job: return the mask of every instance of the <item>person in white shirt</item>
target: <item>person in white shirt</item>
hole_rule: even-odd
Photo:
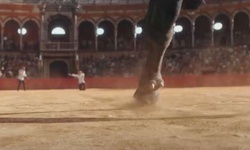
[[[25,79],[27,76],[26,71],[24,65],[21,69],[19,69],[17,78],[18,80],[18,84],[17,91],[20,89],[21,83],[23,87],[23,90],[26,90],[25,85]]]
[[[85,90],[86,89],[85,82],[85,75],[82,71],[78,71],[78,74],[67,74],[70,76],[74,77],[78,79],[79,89],[80,90]]]

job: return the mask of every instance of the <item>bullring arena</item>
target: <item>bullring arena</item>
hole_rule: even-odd
[[[160,99],[154,104],[142,104],[133,99],[133,95],[138,85],[139,78],[149,49],[143,35],[143,19],[147,11],[149,0],[0,0],[0,150],[250,150],[250,144],[250,37],[250,4],[249,0],[209,0],[197,10],[190,11],[182,10],[173,28],[175,32],[173,39],[163,59],[161,72],[166,85],[159,89]],[[86,74],[86,91],[79,91],[77,79],[68,76],[80,70]],[[17,77],[19,70],[22,66],[26,67],[27,78],[25,78],[26,90],[17,90]]]
[[[250,134],[249,130],[250,122],[250,113],[249,108],[250,102],[249,83],[245,80],[245,86],[237,86],[241,80],[232,80],[237,77],[224,76],[215,82],[225,86],[220,88],[214,83],[208,82],[206,87],[195,87],[188,82],[182,81],[178,86],[177,79],[170,83],[173,78],[165,79],[169,86],[160,90],[161,95],[159,102],[153,105],[143,105],[135,102],[132,97],[135,88],[122,87],[117,90],[117,82],[125,86],[124,79],[116,79],[116,84],[111,84],[109,89],[103,88],[90,88],[92,85],[85,91],[80,91],[73,87],[77,82],[68,78],[68,84],[73,86],[69,89],[33,90],[29,89],[25,91],[7,90],[0,91],[0,132],[0,147],[4,150],[31,150],[35,149],[48,150],[130,150],[138,149],[151,150],[181,149],[204,150],[216,149],[217,150],[246,150],[250,149]],[[214,80],[214,76],[208,76],[210,82]],[[199,82],[209,80],[199,77]],[[95,83],[89,79],[89,85]],[[188,77],[196,81],[195,77]],[[236,79],[243,78],[245,76],[240,76]],[[27,81],[27,87],[29,83],[33,81]],[[226,77],[226,81],[222,82]]]

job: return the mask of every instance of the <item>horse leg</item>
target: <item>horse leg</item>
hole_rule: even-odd
[[[159,97],[158,90],[159,88],[164,86],[164,82],[162,78],[161,71],[162,63],[164,56],[166,50],[170,43],[172,39],[173,34],[173,26],[179,14],[181,8],[182,0],[151,0],[149,3],[149,7],[146,15],[143,29],[145,34],[146,42],[148,43],[149,49],[147,59],[145,64],[140,78],[138,87],[134,94],[134,98],[138,101],[144,103],[153,103],[157,101]]]

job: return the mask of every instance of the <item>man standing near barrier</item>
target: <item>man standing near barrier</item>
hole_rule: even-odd
[[[67,74],[70,76],[74,77],[78,79],[79,89],[80,90],[85,90],[86,89],[85,82],[85,75],[82,71],[78,71],[78,74]]]
[[[17,91],[19,91],[21,84],[22,84],[24,92],[26,90],[25,85],[25,79],[27,76],[25,68],[25,66],[23,66],[20,70],[19,68],[18,74],[18,78],[17,76],[18,80],[18,84]]]

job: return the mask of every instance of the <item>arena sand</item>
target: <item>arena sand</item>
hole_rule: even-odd
[[[132,98],[134,90],[130,89],[126,90],[104,89],[89,89],[85,91],[71,90],[60,90],[8,91],[0,91],[0,149],[3,150],[250,150],[250,87],[221,87],[219,88],[167,88],[159,90],[161,94],[161,99],[157,104],[148,106],[136,104]]]

